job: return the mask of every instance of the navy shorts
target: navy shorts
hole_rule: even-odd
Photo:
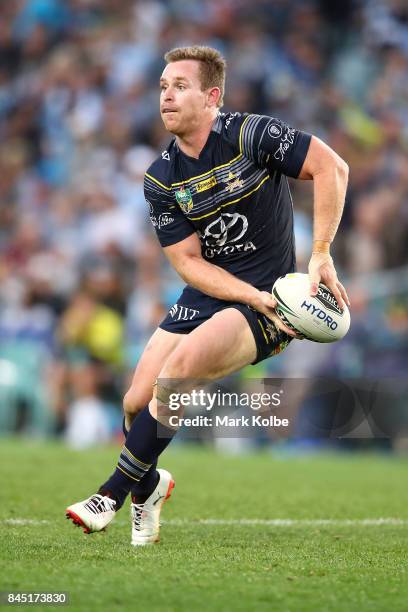
[[[186,286],[179,299],[170,309],[166,317],[160,324],[160,328],[172,333],[187,334],[209,319],[216,313],[226,308],[235,308],[243,314],[248,322],[255,339],[257,350],[257,356],[253,365],[284,350],[292,339],[292,337],[278,329],[270,319],[245,304],[226,301],[211,297],[189,286]]]

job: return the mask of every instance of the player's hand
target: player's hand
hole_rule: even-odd
[[[332,257],[328,254],[324,253],[313,253],[308,266],[310,281],[311,282],[310,295],[314,296],[317,294],[319,282],[323,282],[333,293],[341,309],[344,309],[345,303],[350,307],[350,300],[344,287],[337,278],[337,273],[334,266]]]
[[[297,339],[303,339],[303,337],[285,325],[278,316],[275,310],[277,302],[270,293],[263,291],[259,291],[250,305],[270,319],[274,323],[276,327],[290,336]]]

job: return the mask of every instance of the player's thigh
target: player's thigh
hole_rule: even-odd
[[[132,413],[137,413],[148,404],[152,397],[153,389],[153,385],[167,359],[185,337],[185,334],[179,334],[171,333],[158,327],[148,342],[141,356],[135,369],[130,387],[124,398],[124,404],[125,412]]]
[[[234,308],[227,308],[219,312],[203,323],[182,340],[170,355],[160,373],[160,377],[177,378],[196,378],[216,379],[230,374],[251,363],[256,359],[257,353],[256,343],[250,327],[244,315],[238,310]]]

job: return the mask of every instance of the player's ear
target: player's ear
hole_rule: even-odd
[[[213,87],[207,90],[207,105],[212,108],[216,107],[218,104],[221,94],[221,90],[217,87]]]

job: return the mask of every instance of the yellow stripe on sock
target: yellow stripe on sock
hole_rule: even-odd
[[[122,450],[126,449],[127,452],[137,461],[142,465],[146,467],[148,469],[150,468],[152,464],[147,464],[142,461],[133,455],[129,449],[124,445]]]
[[[140,477],[139,479],[134,477],[129,474],[118,465],[117,464],[117,469],[118,469],[128,477],[136,481],[136,482],[140,482]]]

